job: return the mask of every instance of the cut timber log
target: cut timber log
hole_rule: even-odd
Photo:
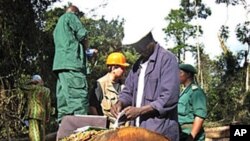
[[[122,127],[124,128],[119,128],[115,130],[110,130],[101,134],[96,136],[92,141],[170,141],[170,139],[162,135],[143,128],[133,127]]]
[[[228,126],[223,126],[221,127],[205,128],[206,138],[225,138],[230,136],[230,127]]]

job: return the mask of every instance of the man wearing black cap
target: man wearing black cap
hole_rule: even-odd
[[[204,121],[207,116],[206,98],[205,94],[201,88],[194,82],[194,75],[196,74],[196,70],[192,65],[188,64],[181,64],[179,65],[180,71],[180,83],[184,85],[184,89],[180,95],[179,101],[178,104],[178,118],[180,125],[181,128],[180,141],[191,141],[195,140],[204,141],[205,137],[204,130],[202,126]]]
[[[134,43],[130,44],[130,46],[134,47],[137,52],[141,54],[140,58],[136,62],[126,78],[125,85],[124,89],[120,92],[119,97],[119,101],[112,107],[111,111],[116,117],[122,109],[125,114],[126,119],[131,121],[131,125],[148,129],[169,137],[173,141],[179,141],[179,136],[177,107],[179,90],[179,85],[178,72],[179,72],[177,60],[175,56],[171,53],[163,48],[154,40],[152,32],[148,32],[139,38],[139,40]],[[139,31],[134,31],[135,35]]]

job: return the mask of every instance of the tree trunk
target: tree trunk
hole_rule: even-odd
[[[249,63],[249,57],[248,59],[249,54],[250,44],[248,44],[248,48],[245,62],[247,66],[245,67],[247,67],[246,72],[246,92],[249,92],[249,87],[250,89],[249,82],[249,66],[250,68]]]
[[[198,10],[197,1],[195,1],[195,11],[196,15],[195,18],[197,23],[196,24],[196,29],[197,27],[196,32],[196,38],[197,42],[196,40],[197,55],[197,64],[198,70],[197,68],[198,72],[198,79],[197,77],[199,84],[200,82],[200,85],[203,89],[203,78],[201,70],[201,63],[200,50],[199,35],[200,37],[199,28],[199,24],[197,18],[198,20]]]
[[[197,77],[199,84],[200,82],[200,85],[203,89],[203,84],[204,86],[203,81],[203,77],[201,69],[201,62],[200,51],[200,47],[198,43],[197,44],[197,67],[198,67],[197,71],[198,69],[197,73],[198,71],[197,75],[198,79]]]
[[[249,65],[247,63],[246,76],[246,92],[250,91],[249,90]]]

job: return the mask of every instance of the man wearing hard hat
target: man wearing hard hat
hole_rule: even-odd
[[[111,112],[116,117],[120,111],[125,112],[125,115],[128,120],[131,120],[131,124],[138,127],[146,128],[152,131],[159,133],[168,137],[173,141],[179,141],[179,134],[177,107],[179,91],[179,70],[177,60],[175,56],[171,53],[160,46],[154,39],[153,34],[153,30],[145,30],[141,32],[139,30],[134,31],[133,34],[141,34],[137,36],[139,38],[127,39],[130,35],[125,33],[125,37],[123,40],[123,45],[128,45],[134,47],[137,52],[141,54],[140,58],[136,61],[133,67],[129,73],[126,79],[124,88],[119,95],[119,101],[112,107]]]
[[[106,60],[106,64],[108,68],[108,73],[102,77],[97,80],[97,86],[95,90],[95,94],[91,94],[90,105],[90,110],[91,114],[103,115],[107,116],[110,123],[109,128],[113,128],[114,122],[115,124],[115,119],[113,115],[110,112],[111,106],[115,104],[118,100],[118,94],[124,86],[122,80],[123,74],[125,73],[125,69],[130,65],[126,63],[126,59],[124,55],[120,52],[114,52],[110,54],[109,54]]]

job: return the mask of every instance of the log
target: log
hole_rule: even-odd
[[[94,137],[91,141],[170,141],[170,139],[166,137],[165,136],[149,130],[143,128],[135,127],[122,127],[124,128],[119,128],[115,130],[110,130]]]
[[[223,126],[221,127],[205,128],[206,138],[228,138],[230,135],[230,126]]]

